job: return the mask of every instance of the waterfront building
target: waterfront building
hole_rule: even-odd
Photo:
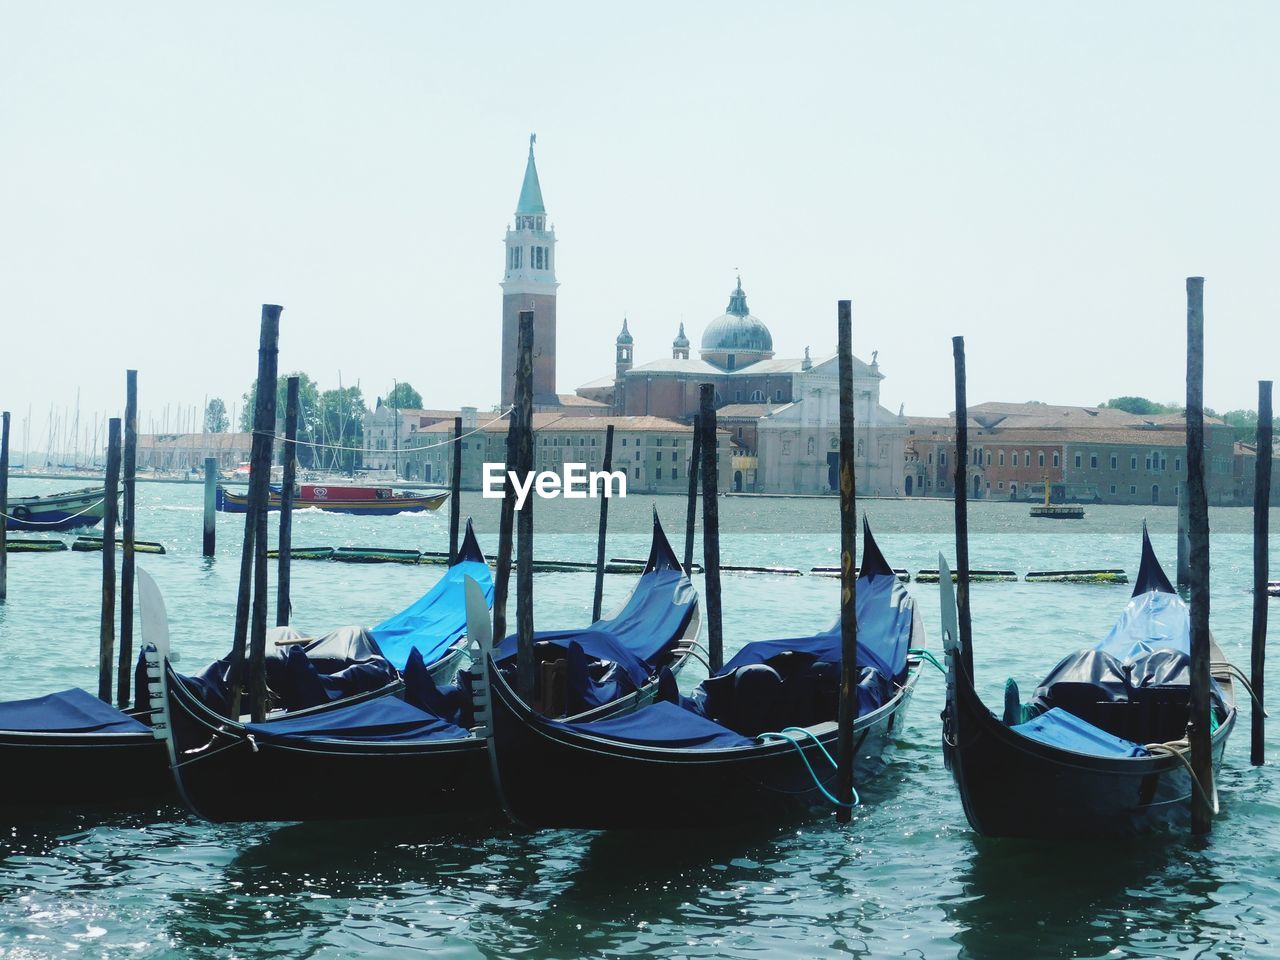
[[[971,408],[968,427],[970,445],[967,478],[969,496],[980,499],[1042,500],[1046,482],[1053,501],[1175,505],[1186,476],[1185,421],[1181,414],[1137,415],[1109,408],[1058,406],[1039,404],[988,403]],[[951,496],[955,465],[954,423],[952,418],[908,418],[905,457],[908,495]],[[1217,418],[1205,418],[1206,486],[1212,506],[1240,503],[1232,428]]]
[[[535,470],[560,472],[565,463],[584,463],[589,471],[602,470],[606,427],[615,426],[612,469],[627,472],[628,493],[686,494],[693,435],[692,425],[664,418],[640,416],[576,416],[570,408],[567,412],[539,411],[533,414]],[[461,487],[479,490],[483,481],[483,463],[505,463],[509,421],[506,417],[493,423],[464,421],[463,460]],[[451,443],[453,421],[430,425],[419,432],[420,438],[436,441],[424,450],[423,472],[435,482],[449,483],[453,454]],[[717,450],[719,468],[717,479],[722,491],[729,482],[732,449],[728,431],[718,431]]]
[[[392,470],[398,478],[430,482],[431,478],[422,474],[418,432],[429,426],[447,421],[451,429],[455,417],[469,409],[474,413],[474,408],[466,408],[462,411],[439,409],[393,408],[378,398],[373,412],[365,418],[362,445],[362,468],[371,471]]]
[[[252,444],[252,432],[220,432],[216,433],[138,434],[136,452],[137,469],[141,471],[176,471],[185,472],[192,469],[202,470],[204,459],[208,457],[217,458],[219,470],[229,470],[249,460]]]

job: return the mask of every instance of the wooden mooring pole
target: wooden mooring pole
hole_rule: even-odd
[[[463,421],[461,416],[454,418],[453,454],[450,481],[450,519],[449,564],[454,566],[458,561],[460,525],[460,488],[462,468],[462,443]]]
[[[115,568],[115,541],[121,460],[121,418],[110,418],[108,426],[108,443],[104,492],[102,583],[100,633],[98,697],[105,703],[111,703],[114,650],[116,577]]]
[[[517,692],[526,704],[533,704],[535,690],[535,663],[533,649],[533,496],[531,491],[518,511],[517,528]],[[516,474],[522,478],[532,477],[534,456],[532,429],[533,327],[534,311],[520,311],[519,316],[517,362],[513,424],[516,428],[514,458]]]
[[[217,458],[207,457],[204,461],[204,492],[203,535],[202,556],[209,558],[214,557],[216,549],[216,492],[218,475]]]
[[[10,433],[10,411],[3,411],[0,415],[0,603],[7,599],[7,546],[8,488]]]
[[[1269,538],[1269,511],[1272,474],[1273,422],[1271,381],[1260,381],[1256,441],[1255,493],[1254,502],[1253,610],[1250,684],[1255,698],[1251,708],[1251,764],[1260,766],[1265,762],[1264,739],[1264,681],[1265,645],[1268,622]]]
[[[706,597],[709,666],[713,675],[723,667],[723,638],[721,608],[721,595],[717,489],[718,472],[717,455],[717,420],[714,401],[715,389],[714,384],[704,382],[700,387],[700,404],[701,462],[703,505],[704,587]]]
[[[126,370],[126,397],[122,467],[123,473],[123,549],[121,569],[120,626],[120,644],[117,680],[117,705],[121,710],[130,706],[131,694],[134,605],[136,506],[137,393],[137,370]]]
[[[967,428],[967,381],[964,338],[956,335],[953,339],[955,390],[956,449],[955,454],[954,490],[956,556],[956,606],[961,653],[960,662],[970,680],[973,676],[972,627],[970,604],[970,576],[967,528],[968,451]]]
[[[1208,834],[1212,827],[1214,787],[1210,722],[1210,555],[1208,510],[1204,458],[1203,397],[1204,346],[1203,277],[1191,277],[1186,280],[1187,303],[1186,441],[1187,449],[1187,484],[1189,500],[1190,622],[1191,671],[1189,720],[1187,730],[1194,782],[1191,794],[1192,834]]]
[[[287,626],[291,620],[291,540],[292,514],[296,476],[300,377],[291,375],[287,382],[286,406],[280,517],[278,537],[278,559],[276,621],[276,626]]]
[[[701,442],[700,415],[695,415],[693,419],[693,433],[691,453],[688,470],[688,493],[683,561],[686,575],[692,576],[692,569],[696,523],[697,502],[701,451]]]
[[[253,596],[251,615],[249,668],[251,715],[254,723],[266,720],[267,694],[265,660],[268,600],[268,550],[269,486],[276,422],[279,320],[282,307],[275,305],[263,305],[259,377],[253,453],[257,451],[257,460],[251,460],[250,499],[255,518]],[[254,488],[255,476],[258,487]]]
[[[1189,496],[1185,483],[1178,486],[1177,507],[1176,587],[1180,591],[1188,590],[1190,583],[1189,550],[1188,536],[1189,518]]]
[[[596,572],[594,588],[592,622],[600,620],[601,616],[604,574],[605,570],[605,552],[610,483],[606,478],[600,498],[600,513],[598,533]],[[606,430],[603,466],[603,472],[607,474],[612,473],[612,457],[615,428],[613,424],[608,424]]]
[[[240,569],[235,623],[231,655],[229,715],[233,719],[239,719],[245,678],[246,653],[249,630],[252,584],[254,579],[255,541],[258,530],[258,504],[262,506],[264,539],[271,459],[269,441],[274,429],[277,351],[281,306],[264,305],[262,312],[254,426],[250,458],[250,477]],[[270,419],[263,430],[264,406],[270,404]]]
[[[840,528],[841,534],[841,671],[838,713],[837,799],[842,805],[837,808],[837,822],[848,823],[852,816],[855,750],[853,730],[858,711],[857,691],[858,687],[856,595],[856,546],[855,423],[852,355],[851,301],[839,300],[838,305],[839,439]]]

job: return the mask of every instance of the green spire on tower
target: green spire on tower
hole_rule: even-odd
[[[534,156],[533,146],[536,141],[536,134],[531,133],[527,165],[516,212],[519,215],[545,214],[546,212],[542,197]]]

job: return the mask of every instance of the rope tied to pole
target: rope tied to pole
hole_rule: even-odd
[[[814,743],[833,769],[837,768],[837,763],[820,739],[808,729],[801,727],[786,727],[781,731],[767,732],[757,735],[756,740],[761,742],[766,738],[772,737],[787,741],[795,747],[815,785],[827,801],[838,808],[851,809],[860,804],[860,797],[855,788],[852,788],[852,803],[843,803],[832,794],[821,781],[809,760],[803,743],[791,734],[799,734],[809,738]]]

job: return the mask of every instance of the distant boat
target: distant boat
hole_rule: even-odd
[[[296,487],[293,502],[293,509],[314,508],[330,512],[377,516],[437,509],[450,495],[446,492],[421,495],[399,491],[383,486],[361,486],[302,484]],[[247,511],[248,494],[238,494],[218,486],[216,506],[219,511],[242,514]],[[279,510],[281,505],[281,489],[272,487],[269,497],[269,510]]]
[[[1044,501],[1042,505],[1033,505],[1030,509],[1030,517],[1035,518],[1072,519],[1082,519],[1085,514],[1083,506],[1076,504],[1050,503],[1050,485],[1046,477],[1044,479]]]
[[[13,530],[55,532],[96,525],[102,520],[105,510],[105,496],[103,487],[88,487],[83,489],[40,496],[10,498],[8,502],[6,529]]]

